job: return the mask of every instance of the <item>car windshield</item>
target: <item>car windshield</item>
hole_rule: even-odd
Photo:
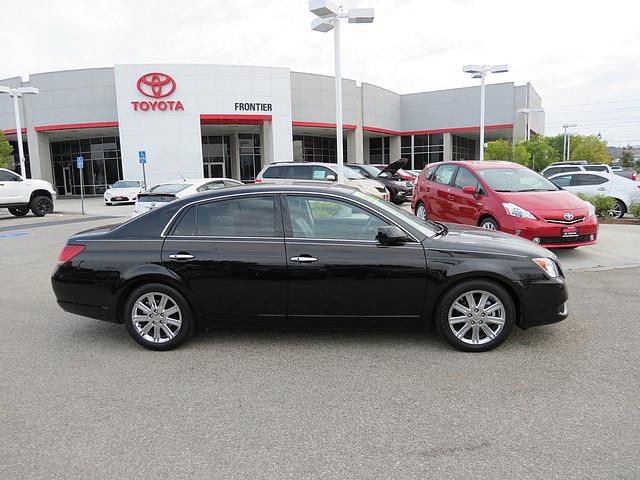
[[[177,184],[163,184],[152,187],[150,191],[154,193],[163,193],[172,194],[177,193],[191,186],[193,184],[182,183]]]
[[[431,222],[421,220],[410,212],[397,206],[390,202],[372,196],[360,191],[358,191],[354,194],[359,197],[364,198],[370,202],[373,203],[387,214],[397,218],[409,224],[414,228],[422,233],[427,237],[431,237],[440,232],[438,225]]]
[[[489,185],[495,192],[523,192],[546,191],[557,191],[558,187],[542,176],[526,168],[495,168],[493,169],[478,169],[479,174]]]
[[[364,179],[365,177],[361,174],[350,168],[346,166],[343,166],[344,170],[344,174],[346,178],[351,179]]]
[[[112,187],[113,188],[115,189],[120,188],[137,188],[140,186],[139,182],[135,181],[119,181],[115,183],[114,183]]]

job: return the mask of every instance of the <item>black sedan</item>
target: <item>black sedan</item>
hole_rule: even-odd
[[[181,199],[119,225],[90,230],[71,237],[61,253],[51,281],[59,305],[68,312],[125,325],[134,340],[150,349],[167,351],[191,336],[196,324],[223,319],[269,319],[368,318],[409,319],[433,322],[451,345],[466,351],[486,351],[504,342],[514,325],[524,328],[561,321],[567,317],[565,281],[555,255],[529,241],[498,232],[472,227],[426,222],[393,205],[344,186],[255,185],[208,192]],[[388,301],[402,296],[403,302]]]

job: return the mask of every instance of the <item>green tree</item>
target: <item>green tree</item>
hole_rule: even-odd
[[[0,168],[8,168],[13,159],[12,160],[13,147],[9,143],[1,130],[0,132]]]
[[[530,163],[531,155],[527,149],[526,146],[521,143],[514,146],[511,160],[516,163],[518,163],[525,166],[530,167]]]
[[[530,161],[527,166],[536,171],[540,171],[553,162],[559,162],[561,158],[561,152],[554,147],[554,137],[548,137],[535,136],[531,140],[523,142],[519,145],[524,145],[530,156]]]
[[[601,140],[595,135],[584,136],[576,135],[577,136],[572,136],[570,158],[572,160],[584,160],[590,163],[599,163],[610,164],[612,159],[611,155],[607,152],[607,143]]]
[[[621,161],[621,165],[624,167],[632,167],[634,164],[634,156],[632,151],[630,147],[628,147],[623,149],[621,155],[620,159]]]
[[[511,143],[501,139],[489,142],[488,141],[485,153],[484,158],[488,160],[498,160],[511,161],[513,154],[513,148]]]

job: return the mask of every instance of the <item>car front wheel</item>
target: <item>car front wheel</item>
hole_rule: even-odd
[[[136,342],[149,349],[156,350],[169,350],[175,348],[193,334],[195,324],[188,304],[182,295],[171,287],[161,284],[148,284],[138,288],[130,294],[124,308],[124,322],[129,333]]]
[[[35,216],[42,217],[49,213],[53,212],[53,203],[51,199],[47,197],[43,196],[35,196],[31,201],[29,206],[32,212]]]
[[[626,212],[626,210],[625,206],[621,201],[616,199],[614,206],[610,212],[610,215],[615,219],[619,219],[623,217]]]
[[[15,216],[20,217],[27,215],[29,211],[29,207],[12,207],[8,209],[11,214]]]
[[[488,280],[472,280],[458,284],[447,292],[441,300],[437,312],[436,324],[440,333],[444,336],[451,345],[460,350],[472,352],[488,351],[500,345],[509,335],[515,322],[516,311],[514,303],[508,292],[498,284]]]
[[[486,229],[493,230],[499,230],[499,227],[496,221],[491,217],[487,217],[480,222],[479,226]]]

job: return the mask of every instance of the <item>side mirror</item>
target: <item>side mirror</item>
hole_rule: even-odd
[[[477,193],[477,187],[469,185],[467,185],[462,188],[463,193],[473,195]]]
[[[325,180],[330,181],[336,181],[336,176],[332,174],[328,174],[325,178]]]
[[[403,230],[396,226],[382,226],[378,228],[378,233],[376,239],[380,244],[388,246],[402,244],[408,241],[408,237]]]

